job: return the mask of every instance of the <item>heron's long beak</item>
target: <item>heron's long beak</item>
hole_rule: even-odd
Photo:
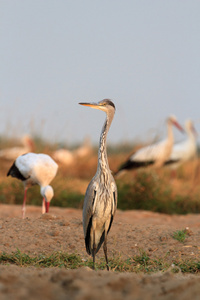
[[[98,109],[102,106],[97,103],[79,103],[80,105],[87,106],[93,108]]]
[[[181,132],[185,133],[185,131],[181,125],[176,121],[173,121],[173,123]]]

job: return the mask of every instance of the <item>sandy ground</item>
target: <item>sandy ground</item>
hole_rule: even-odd
[[[14,265],[0,265],[0,299],[49,299],[103,299],[142,299],[199,299],[200,289],[199,276],[193,275],[174,274],[169,270],[164,273],[158,273],[153,275],[124,273],[119,273],[112,271],[94,271],[88,268],[81,268],[77,270],[72,270],[53,268],[18,267]],[[108,257],[119,254],[124,258],[129,258],[140,254],[142,249],[152,258],[162,258],[167,255],[171,264],[177,258],[187,259],[198,258],[200,253],[200,215],[172,216],[143,211],[129,211],[123,212],[118,210],[112,227],[108,237]],[[21,217],[21,206],[0,205],[0,251],[10,253],[18,249],[30,255],[39,254],[50,254],[55,251],[61,251],[80,254],[83,259],[89,258],[85,251],[81,217],[81,210],[51,207],[49,214],[41,215],[41,207],[27,206],[26,217],[23,221]],[[184,229],[187,227],[189,234],[183,244],[172,238],[173,231]],[[96,257],[103,257],[102,248]]]

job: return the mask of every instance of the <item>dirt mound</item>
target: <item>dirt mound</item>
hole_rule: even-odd
[[[200,286],[198,276],[192,275],[172,274],[169,269],[166,273],[158,273],[154,275],[109,272],[105,271],[93,271],[86,267],[75,270],[52,268],[19,267],[12,265],[0,265],[0,299],[45,299],[103,299],[101,298],[111,299],[199,299]],[[194,258],[199,256],[200,244],[199,234],[200,220],[200,215],[172,216],[143,211],[117,211],[114,222],[108,237],[108,256],[120,254],[124,259],[140,254],[141,249],[147,253],[149,257],[154,258],[163,257],[168,253],[169,262],[178,257],[186,259]],[[85,251],[82,226],[82,211],[80,210],[51,207],[50,214],[41,215],[41,207],[27,206],[26,218],[21,220],[21,206],[0,205],[0,234],[1,238],[0,251],[10,253],[19,249],[23,252],[32,255],[44,253],[49,254],[55,251],[62,251],[80,254],[83,259],[89,258]],[[183,244],[172,238],[174,231],[183,229],[187,227],[190,233]],[[102,248],[96,257],[103,257]]]

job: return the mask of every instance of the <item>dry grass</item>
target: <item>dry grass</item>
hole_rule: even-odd
[[[200,160],[199,159],[187,163],[178,169],[175,178],[170,169],[164,168],[157,170],[150,169],[134,171],[128,171],[116,179],[119,195],[119,202],[118,207],[124,209],[145,209],[168,213],[185,213],[189,212],[200,213],[200,202],[199,198],[200,190]],[[76,161],[70,166],[66,166],[60,165],[58,173],[52,184],[55,192],[55,196],[51,205],[60,206],[71,206],[81,208],[83,203],[84,195],[89,182],[96,172],[97,164],[97,149],[94,149],[93,154],[88,157],[83,158]],[[1,168],[0,169],[0,203],[22,204],[23,187],[20,181],[6,176],[8,170],[13,162],[0,159]],[[133,151],[130,146],[125,145],[124,149],[120,146],[108,147],[108,152],[110,168],[114,173],[120,165],[128,156]],[[39,139],[35,139],[36,148],[36,152],[43,152],[51,155],[56,146],[45,143]],[[31,199],[30,204],[41,205],[41,199],[38,186],[34,186],[29,190],[28,199]],[[2,145],[6,146],[15,144],[11,141],[4,141],[1,139]]]

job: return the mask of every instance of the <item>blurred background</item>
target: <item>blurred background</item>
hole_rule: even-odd
[[[82,143],[85,137],[89,136],[93,144],[97,144],[103,120],[105,116],[98,111],[90,111],[78,105],[79,102],[98,101],[107,98],[111,98],[117,107],[116,115],[109,134],[109,143],[117,144],[137,140],[146,141],[165,134],[165,120],[169,114],[174,114],[182,125],[188,117],[193,120],[197,131],[200,131],[200,35],[200,20],[199,16],[200,2],[183,0],[156,1],[112,0],[108,1],[78,0],[74,1],[30,0],[0,0],[0,58],[0,134],[9,137],[19,137],[26,133],[38,136],[50,142],[73,144]],[[179,140],[183,137],[175,131],[176,139]]]
[[[0,161],[1,165],[0,176],[0,203],[22,204],[23,194],[22,184],[15,179],[5,177],[14,159],[13,155],[10,159],[3,154],[8,147],[25,147],[22,153],[32,151],[49,153],[59,164],[59,172],[52,184],[56,193],[51,205],[82,207],[86,187],[96,171],[97,161],[97,150],[100,133],[105,117],[104,113],[78,105],[79,102],[97,102],[108,97],[116,104],[116,112],[108,137],[108,148],[110,168],[114,173],[137,149],[166,137],[166,120],[169,115],[174,114],[183,127],[187,118],[192,120],[197,133],[200,133],[200,1],[175,0],[161,1],[111,0],[107,1],[81,0],[33,0],[0,0]],[[119,209],[145,209],[168,213],[178,213],[199,212],[200,174],[199,159],[196,155],[196,160],[187,162],[179,168],[173,176],[171,168],[163,168],[157,171],[149,169],[140,171],[130,170],[120,178],[116,178],[119,194]],[[33,187],[29,193],[30,204],[42,205],[38,187]],[[188,137],[174,128],[175,142],[181,142]],[[65,163],[54,155],[60,147],[67,151],[55,155],[65,156]],[[28,148],[24,141],[24,135],[29,137],[33,148]],[[195,146],[199,143],[196,135]]]

